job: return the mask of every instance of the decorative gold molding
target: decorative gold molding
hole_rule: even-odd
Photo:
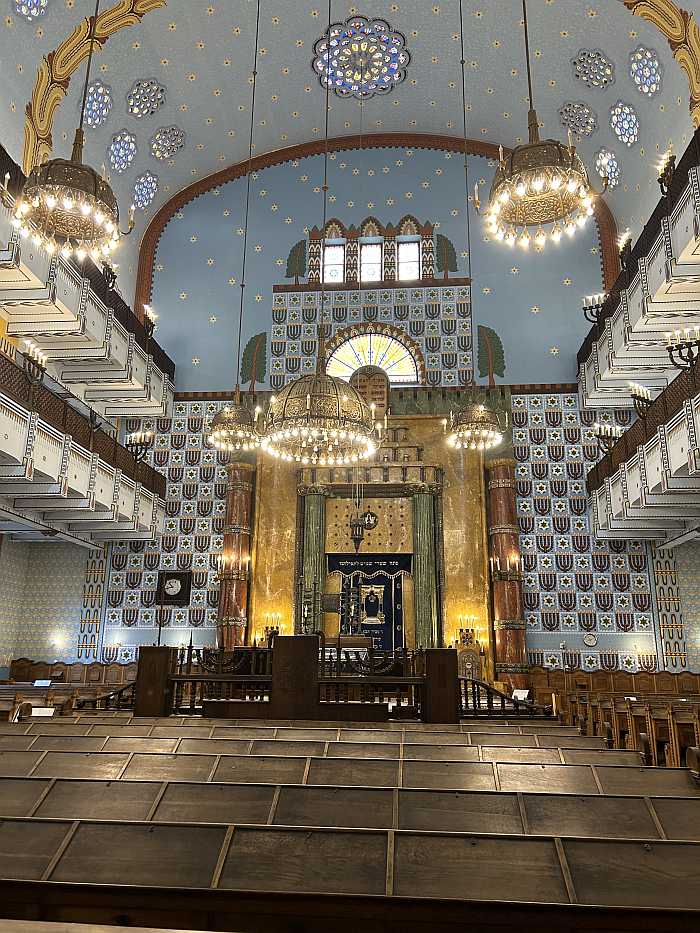
[[[51,132],[56,111],[67,93],[72,74],[88,57],[90,46],[90,28],[93,17],[87,17],[80,22],[69,36],[55,49],[41,60],[30,102],[27,104],[24,132],[23,170],[26,175],[37,165],[49,158],[53,146]],[[123,28],[139,24],[144,15],[167,4],[167,0],[120,0],[113,7],[98,16],[95,31],[95,52],[99,52],[110,37]]]
[[[631,13],[645,19],[657,28],[667,40],[675,60],[686,73],[690,90],[689,111],[695,127],[700,127],[700,25],[692,14],[679,7],[671,0],[621,0]]]

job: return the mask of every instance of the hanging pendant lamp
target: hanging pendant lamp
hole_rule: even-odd
[[[565,231],[571,237],[593,215],[595,198],[599,196],[591,184],[585,165],[577,153],[570,130],[567,145],[553,139],[540,140],[538,119],[533,96],[526,0],[522,0],[526,59],[530,108],[528,114],[528,143],[515,147],[506,157],[499,147],[499,163],[491,188],[485,214],[490,233],[496,240],[528,248],[531,242],[542,248],[549,239],[557,243]],[[609,178],[605,176],[602,193],[607,190]],[[477,210],[480,205],[476,192]]]
[[[315,373],[305,375],[289,383],[271,400],[265,416],[262,449],[275,458],[304,465],[348,465],[371,458],[379,445],[380,441],[372,410],[353,386],[338,377],[329,376],[325,370],[325,282],[322,274],[321,299],[317,331],[318,339]],[[330,80],[325,80],[325,133],[321,259],[322,265],[326,242],[328,190],[328,166],[329,102]],[[327,37],[331,39],[331,10],[329,1]]]
[[[249,220],[251,170],[253,149],[253,134],[254,128],[260,17],[260,0],[257,1],[255,36],[255,46],[251,84],[251,107],[249,133],[249,149],[246,173],[246,187],[239,313],[237,347],[236,380],[234,399],[214,416],[207,432],[207,442],[217,450],[227,453],[253,450],[261,446],[261,438],[257,428],[257,420],[261,409],[251,410],[240,390],[241,339],[245,299],[245,286]]]
[[[31,237],[36,245],[42,245],[50,255],[59,250],[65,258],[74,254],[81,261],[89,254],[94,261],[103,261],[119,245],[120,235],[118,202],[107,180],[83,160],[84,135],[83,126],[100,0],[96,0],[95,12],[90,25],[90,45],[83,93],[80,123],[76,130],[70,159],[52,159],[34,168],[26,179],[21,195],[15,203],[12,223],[22,237]],[[132,205],[129,218],[128,235],[134,226]]]
[[[466,449],[484,451],[498,446],[508,425],[507,414],[503,427],[501,423],[501,415],[488,406],[485,400],[478,401],[472,398],[467,405],[449,416],[449,433],[447,418],[443,423],[448,445],[456,449]],[[471,245],[471,228],[469,210],[469,172],[466,109],[466,85],[464,37],[463,0],[459,0],[461,67],[461,88],[463,135],[466,235],[468,274],[471,290],[472,278]],[[479,204],[475,188],[475,207]]]

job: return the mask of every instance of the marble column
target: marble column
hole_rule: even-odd
[[[526,688],[530,687],[529,666],[527,662],[525,622],[523,616],[522,583],[519,537],[516,504],[515,461],[511,459],[497,459],[488,464],[489,536],[492,568],[492,581],[496,680],[507,682],[513,688]]]
[[[297,626],[297,631],[308,632],[320,631],[322,627],[321,597],[323,593],[325,581],[325,521],[327,489],[321,486],[300,487],[299,492],[303,499],[303,538],[302,585]]]
[[[434,498],[440,488],[432,484],[422,483],[411,486],[413,513],[413,564],[416,647],[431,648],[440,646],[439,618],[437,600],[438,593],[437,552]]]
[[[228,650],[245,643],[245,633],[246,629],[251,545],[252,496],[254,466],[244,462],[230,462],[227,467],[226,511],[221,565],[218,574],[220,589],[218,613],[218,645]]]

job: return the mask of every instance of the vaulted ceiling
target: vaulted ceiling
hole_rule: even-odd
[[[114,32],[95,56],[92,78],[106,87],[96,90],[91,117],[98,125],[87,130],[86,158],[97,166],[104,162],[124,212],[133,199],[136,179],[148,173],[157,179],[157,191],[145,210],[138,210],[135,234],[122,246],[120,280],[124,297],[132,298],[139,241],[153,213],[179,189],[247,156],[256,2],[245,0],[102,0],[101,13],[115,8],[131,24]],[[620,227],[638,230],[658,197],[655,163],[671,141],[680,154],[691,135],[688,80],[661,31],[628,8],[635,0],[528,0],[536,104],[545,135],[565,137],[561,111],[578,121],[581,151],[592,174],[600,150],[610,150],[620,171],[619,182],[607,198]],[[422,132],[462,136],[458,0],[375,0],[363,7],[332,0],[333,22],[359,14],[382,18],[403,34],[410,57],[405,79],[390,92],[363,102],[331,95],[330,131],[332,137],[359,132]],[[254,117],[254,149],[257,154],[323,137],[325,95],[312,66],[315,44],[327,26],[328,5],[324,0],[261,0],[257,101]],[[526,135],[527,101],[520,0],[464,0],[467,118],[469,137],[513,146]],[[0,27],[0,65],[4,79],[0,104],[0,139],[17,161],[24,161],[26,105],[34,99],[33,112],[39,125],[47,113],[34,89],[40,60],[62,46],[82,19],[93,14],[95,0],[5,0],[6,13]],[[79,112],[84,64],[71,73],[70,55],[66,55],[55,93],[44,97],[59,104],[53,115],[53,154],[68,154]],[[621,139],[610,125],[618,101],[632,108],[632,136]],[[127,96],[140,80],[139,103],[154,112],[142,117],[130,112]],[[138,191],[145,200],[156,183],[149,175]],[[672,0],[655,0],[645,6],[674,10]],[[628,134],[630,112],[622,108],[622,135]],[[110,164],[109,149],[116,135],[115,161]],[[633,53],[643,46],[633,67],[641,83],[632,76]]]

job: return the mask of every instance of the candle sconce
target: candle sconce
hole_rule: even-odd
[[[132,454],[136,463],[138,464],[144,461],[148,452],[153,447],[154,435],[152,431],[136,431],[128,435],[125,439],[124,447]]]
[[[622,427],[606,424],[596,422],[593,427],[593,433],[598,443],[598,450],[602,455],[606,455],[612,448],[625,431]]]
[[[599,294],[586,296],[582,300],[582,309],[585,319],[588,323],[595,324],[599,322],[600,316],[607,297],[603,292]]]
[[[690,329],[680,330],[666,334],[667,344],[666,348],[671,362],[675,367],[682,370],[691,368],[697,360],[700,349],[700,328],[695,327],[692,336]]]
[[[36,398],[43,381],[46,370],[46,364],[47,358],[31,340],[26,340],[22,362],[23,370],[29,382],[31,403],[31,409],[34,410],[36,403]]]
[[[248,579],[247,569],[240,566],[240,562],[231,554],[226,554],[222,553],[215,556],[216,565],[215,582],[220,583],[225,581],[244,580]]]
[[[676,155],[669,149],[663,156],[658,166],[658,176],[657,180],[660,188],[662,197],[668,198],[674,177],[676,164]]]
[[[638,417],[642,419],[646,419],[648,409],[652,403],[652,396],[650,391],[645,387],[637,383],[629,382],[630,393],[634,406],[635,411]]]
[[[490,566],[491,578],[493,582],[522,582],[523,578],[523,564],[522,557],[518,555],[509,557],[502,561],[500,557],[490,558]]]

